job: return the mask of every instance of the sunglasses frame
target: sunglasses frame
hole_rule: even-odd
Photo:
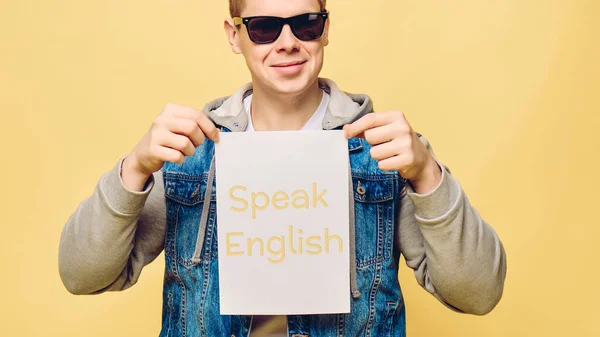
[[[325,24],[329,16],[329,11],[324,11],[322,12],[315,12],[305,13],[290,17],[285,18],[273,16],[263,16],[241,17],[236,17],[232,18],[236,26],[241,24],[245,25],[249,37],[251,41],[257,44],[269,44],[275,42],[279,37],[285,25],[289,25],[292,32],[295,37],[302,41],[313,41],[319,39],[323,34],[325,28]],[[304,40],[298,36],[297,36],[292,24],[294,19],[307,15],[315,15],[322,16],[324,20],[322,29],[318,36],[313,39],[308,40]],[[272,41],[264,42],[258,42],[252,39],[250,32],[249,25],[253,19],[274,19],[278,20],[281,24],[279,31]]]

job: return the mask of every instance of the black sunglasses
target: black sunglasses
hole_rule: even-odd
[[[243,23],[246,27],[251,41],[258,44],[267,44],[276,41],[282,32],[284,25],[288,24],[294,36],[303,41],[309,41],[318,39],[322,36],[328,16],[328,12],[317,12],[313,13],[307,13],[291,17],[285,18],[270,16],[258,16],[242,18],[240,17],[233,17],[234,25],[239,25]]]

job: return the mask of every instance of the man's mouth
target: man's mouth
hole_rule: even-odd
[[[272,66],[273,67],[283,68],[284,67],[289,67],[299,65],[306,63],[306,61],[294,61],[292,62],[286,62],[277,64]]]

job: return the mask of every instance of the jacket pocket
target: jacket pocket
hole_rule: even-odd
[[[391,257],[393,246],[393,236],[395,187],[397,183],[397,175],[384,173],[380,174],[364,174],[352,172],[355,219],[356,251],[357,267],[365,267],[380,262]]]
[[[205,173],[199,176],[185,175],[187,174],[166,172],[163,177],[165,185],[165,196],[169,199],[177,203],[187,206],[194,206],[203,203],[206,190],[206,185],[208,178],[208,173]],[[213,188],[210,197],[211,201],[216,201],[216,196],[215,189]]]
[[[166,172],[164,176],[166,201],[167,205],[167,231],[165,248],[170,248],[169,252],[173,254],[178,262],[184,266],[190,267],[199,263],[201,259],[210,259],[216,257],[216,245],[212,246],[216,208],[216,195],[214,187],[214,182],[210,196],[205,196],[208,177],[208,172],[198,176]],[[206,228],[204,232],[200,231],[200,225],[205,202],[209,202]],[[202,254],[198,254],[200,259],[194,258],[196,249],[203,245]]]

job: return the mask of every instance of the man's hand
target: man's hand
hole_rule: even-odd
[[[370,153],[373,159],[377,160],[380,169],[388,171],[397,170],[401,176],[409,180],[417,193],[425,194],[436,187],[441,179],[441,170],[432,155],[418,138],[402,112],[396,111],[369,113],[353,123],[344,126],[345,138],[362,137],[372,146]]]
[[[219,130],[200,110],[174,104],[167,104],[163,110],[155,119],[151,127],[123,162],[122,177],[125,186],[133,190],[141,191],[147,179],[155,172],[160,170],[166,161],[180,164],[184,162],[186,156],[192,156],[195,152],[195,148],[201,145],[207,137],[217,143],[219,136]]]

